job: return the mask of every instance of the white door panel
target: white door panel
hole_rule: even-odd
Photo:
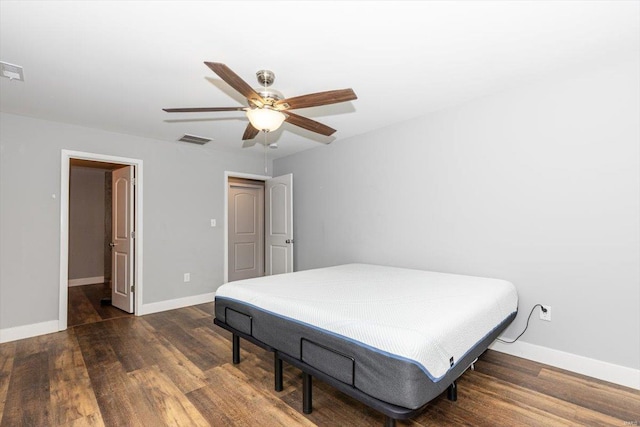
[[[228,280],[232,281],[263,276],[264,274],[264,184],[243,180],[234,180],[229,182],[228,195],[229,218],[228,235],[228,254],[229,258],[228,271]]]
[[[112,305],[129,313],[133,313],[133,292],[131,291],[133,274],[133,226],[134,192],[132,187],[133,177],[133,166],[126,166],[112,172],[112,226],[113,230],[112,255]]]
[[[266,274],[270,275],[293,272],[293,210],[292,195],[293,175],[289,174],[267,180],[265,193],[266,237]]]

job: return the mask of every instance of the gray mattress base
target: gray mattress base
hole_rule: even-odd
[[[256,343],[271,351],[276,351],[281,359],[326,382],[368,405],[396,419],[408,418],[449,387],[515,318],[517,311],[506,318],[465,354],[461,360],[453,361],[453,365],[443,377],[434,380],[415,362],[389,355],[357,342],[294,320],[281,317],[251,305],[227,298],[216,298],[215,309],[215,323]]]

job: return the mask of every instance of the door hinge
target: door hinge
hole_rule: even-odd
[[[135,285],[131,285],[131,291],[132,293],[135,292]]]
[[[131,179],[131,184],[135,186],[136,184],[136,179],[135,177]]]
[[[136,237],[136,233],[137,232],[133,231],[131,233],[131,238],[135,239]]]

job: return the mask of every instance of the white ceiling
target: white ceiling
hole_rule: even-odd
[[[297,2],[77,1],[0,1],[0,61],[24,66],[24,83],[0,79],[0,111],[175,142],[185,132],[214,139],[201,149],[235,150],[246,154],[263,155],[261,144],[243,150],[241,137],[247,122],[242,112],[167,114],[161,108],[190,107],[245,106],[244,100],[202,63],[206,61],[223,62],[255,88],[255,71],[265,68],[276,72],[274,87],[287,97],[334,89],[353,88],[360,99],[347,103],[297,110],[298,114],[312,118],[339,130],[332,138],[318,136],[285,123],[282,128],[267,137],[281,147],[268,153],[275,158],[322,145],[316,141],[339,143],[344,139],[535,80],[564,73],[568,74],[638,54],[640,50],[640,3],[636,1],[528,1]]]

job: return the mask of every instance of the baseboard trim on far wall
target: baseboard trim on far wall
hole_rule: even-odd
[[[70,287],[87,285],[94,284],[100,284],[105,282],[105,280],[104,276],[97,276],[95,277],[90,277],[74,279],[69,279],[68,282],[68,286]]]
[[[510,344],[501,343],[496,341],[490,347],[492,350],[523,358],[591,377],[635,389],[640,390],[640,369],[635,369],[577,355],[545,347],[535,345],[520,341]]]
[[[9,342],[57,332],[59,331],[59,321],[57,320],[43,322],[10,328],[0,329],[0,343]],[[149,314],[176,309],[206,303],[213,302],[215,298],[215,292],[159,302],[143,304],[136,315],[142,315]]]
[[[9,328],[0,329],[0,343],[9,342],[32,337],[51,333],[58,332],[58,320],[53,320],[44,322]]]
[[[137,315],[143,315],[177,309],[190,306],[212,302],[215,298],[215,292],[204,294],[157,302],[144,304],[139,308]]]

